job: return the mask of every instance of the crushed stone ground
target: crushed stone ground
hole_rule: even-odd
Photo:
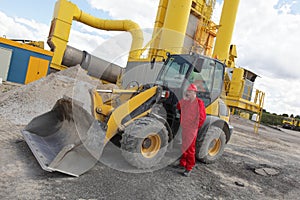
[[[153,172],[145,173],[126,173],[110,168],[100,160],[95,167],[85,174],[77,178],[72,177],[59,173],[52,173],[42,170],[20,133],[24,126],[34,117],[50,110],[58,99],[65,95],[74,96],[80,99],[81,95],[74,95],[74,92],[86,94],[84,89],[93,87],[110,88],[115,86],[103,86],[98,80],[94,80],[87,76],[80,67],[74,67],[48,76],[31,84],[22,86],[1,84],[0,105],[0,199],[173,199],[244,199],[248,200],[257,199],[299,199],[300,193],[300,136],[300,132],[281,129],[274,129],[261,125],[258,134],[253,132],[254,122],[235,116],[231,116],[231,123],[235,129],[231,139],[227,145],[223,156],[218,162],[208,165],[197,162],[191,177],[187,178],[180,175],[179,171],[169,166]],[[274,169],[278,174],[263,176],[254,172],[258,169]],[[114,159],[107,149],[104,159]]]

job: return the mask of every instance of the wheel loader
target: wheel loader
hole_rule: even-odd
[[[229,111],[221,98],[225,65],[217,60],[197,54],[190,54],[168,54],[166,59],[154,83],[141,85],[135,84],[123,89],[114,89],[110,90],[94,89],[90,91],[90,97],[86,97],[85,103],[66,97],[59,99],[51,111],[35,118],[26,126],[22,133],[27,143],[43,169],[49,171],[57,171],[74,176],[78,176],[89,170],[97,163],[109,141],[114,141],[121,149],[122,154],[126,161],[137,168],[148,169],[158,165],[165,155],[170,145],[179,131],[180,127],[180,114],[176,107],[177,103],[183,96],[185,90],[190,83],[196,84],[199,90],[197,96],[203,100],[208,111],[215,114],[208,114],[205,123],[199,130],[196,145],[196,156],[201,162],[211,163],[218,159],[223,153],[225,144],[229,141],[232,129],[226,120]],[[105,93],[114,94],[111,99],[103,101],[101,95]],[[85,104],[90,106],[81,106]]]

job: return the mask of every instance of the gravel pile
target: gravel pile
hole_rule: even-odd
[[[89,90],[95,88],[103,88],[101,81],[94,79],[87,75],[85,71],[78,65],[56,73],[53,73],[41,79],[26,85],[24,85],[14,90],[0,94],[0,118],[8,120],[14,124],[19,125],[26,125],[35,117],[51,110],[57,100],[64,96],[68,96],[76,99],[82,101],[85,99],[90,98]]]

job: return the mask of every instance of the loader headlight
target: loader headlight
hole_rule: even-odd
[[[163,90],[161,94],[161,97],[164,98],[168,98],[170,96],[170,92],[165,90]]]

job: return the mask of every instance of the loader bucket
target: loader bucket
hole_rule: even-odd
[[[94,119],[92,115],[82,107],[79,103],[67,98],[63,98],[58,100],[52,110],[33,119],[25,128],[22,133],[28,145],[41,166],[45,171],[57,171],[74,176],[78,176],[84,173],[93,167],[99,159],[102,153],[105,143],[105,132],[100,125],[98,121]]]

